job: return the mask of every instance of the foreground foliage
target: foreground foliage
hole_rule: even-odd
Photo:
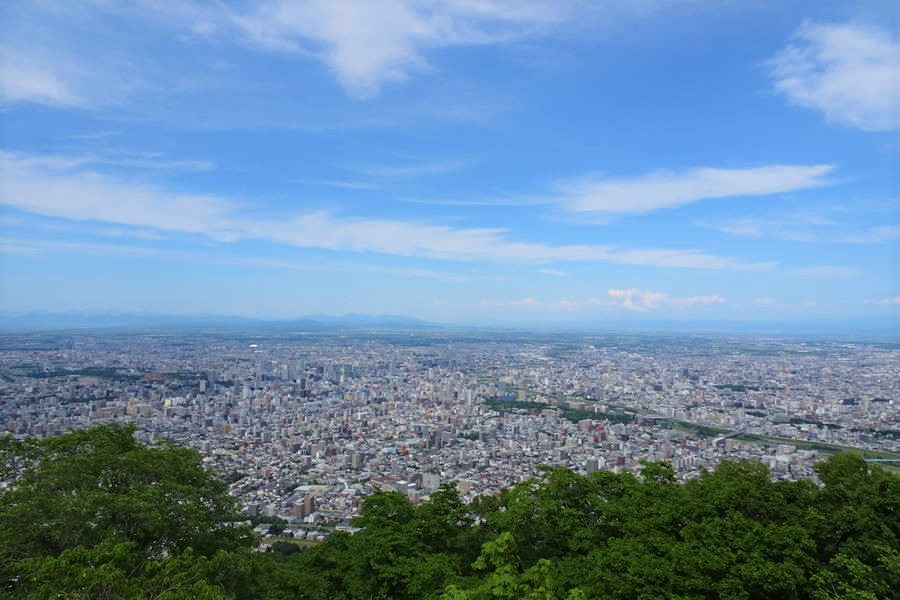
[[[398,493],[380,492],[367,498],[355,525],[364,528],[356,534],[335,533],[330,540],[302,552],[258,554],[247,549],[253,543],[245,529],[223,525],[234,518],[234,506],[221,483],[204,470],[195,452],[167,445],[148,448],[136,443],[129,428],[101,427],[39,442],[5,444],[6,466],[19,471],[15,486],[0,495],[0,574],[10,595],[39,598],[286,598],[581,599],[601,598],[754,599],[888,599],[899,588],[898,517],[900,479],[852,455],[837,455],[818,465],[822,488],[808,482],[771,482],[766,467],[754,462],[728,463],[684,485],[676,484],[673,471],[665,464],[647,463],[639,476],[604,472],[583,476],[564,469],[551,469],[500,494],[464,506],[452,486],[444,486],[425,503],[414,506]]]
[[[1,442],[3,476],[15,484],[0,494],[0,592],[16,597],[49,598],[57,595],[70,598],[223,598],[222,583],[243,567],[239,556],[231,553],[247,548],[253,540],[247,527],[227,525],[237,520],[237,506],[224,484],[203,466],[198,453],[165,441],[149,448],[135,441],[133,427],[101,426],[43,440],[19,442],[6,437]]]

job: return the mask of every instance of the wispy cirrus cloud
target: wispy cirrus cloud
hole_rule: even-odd
[[[870,131],[900,129],[900,43],[890,29],[851,23],[839,24],[822,24],[809,22],[797,29],[791,44],[768,62],[775,89],[793,104],[822,111],[830,120]]]
[[[431,198],[420,197],[398,196],[396,200],[412,204],[418,204],[432,206],[455,206],[459,207],[476,206],[486,206],[493,207],[506,206],[510,207],[527,206],[536,206],[548,204],[552,202],[545,198],[534,198],[512,197],[501,198],[471,199]]]
[[[217,166],[211,161],[206,160],[172,159],[159,152],[110,152],[102,154],[87,154],[65,155],[58,154],[30,155],[0,151],[8,160],[15,161],[18,166],[32,168],[43,168],[55,170],[70,170],[99,165],[137,169],[165,171],[207,171],[214,170]]]
[[[34,214],[78,221],[94,221],[138,227],[207,235],[217,239],[235,239],[240,224],[229,215],[236,209],[233,203],[215,196],[196,194],[170,193],[149,185],[130,182],[94,172],[75,169],[81,164],[77,158],[69,159],[58,156],[26,156],[0,152],[0,173],[2,180],[0,191],[0,203]]]
[[[713,220],[702,219],[695,221],[695,225],[735,236],[753,238],[773,238],[798,242],[873,244],[892,242],[900,238],[900,227],[892,225],[865,226],[852,222],[854,216],[875,213],[889,213],[895,210],[893,203],[847,203],[781,211],[757,216],[749,215]]]
[[[36,12],[26,17],[5,14],[4,43],[0,48],[0,105],[31,103],[60,108],[88,110],[115,105],[139,91],[160,90],[143,67],[143,61],[134,60],[131,48],[123,44],[104,53],[84,51],[84,40],[72,35],[79,27],[68,28],[72,22],[84,23],[93,19],[83,16],[66,21],[65,14],[70,10],[76,12],[90,10],[75,3],[21,3],[4,7],[13,11]],[[39,29],[34,26],[37,21],[43,24]]]
[[[404,197],[399,199],[406,202],[430,205],[465,206],[553,206],[583,222],[589,217],[594,222],[605,223],[619,215],[637,215],[686,205],[705,200],[744,197],[761,197],[827,186],[832,182],[826,177],[836,168],[830,164],[800,165],[772,164],[758,167],[734,168],[701,167],[681,171],[661,170],[633,177],[606,177],[590,175],[559,180],[552,184],[549,191],[543,194],[469,199],[453,198],[449,199]]]
[[[400,164],[366,164],[352,166],[353,170],[366,175],[382,178],[409,178],[447,173],[461,170],[471,163],[467,160],[460,160],[447,159],[443,160],[422,160]]]
[[[165,238],[159,231],[132,227],[124,227],[116,225],[90,225],[62,219],[44,218],[22,215],[0,215],[0,230],[5,228],[7,235],[12,231],[26,231],[30,234],[41,232],[47,232],[55,235],[65,234],[97,236],[103,238],[130,238],[148,240],[161,240]]]
[[[661,209],[677,207],[702,200],[731,197],[764,196],[824,186],[830,183],[825,178],[834,168],[832,164],[812,165],[770,165],[743,169],[699,168],[680,172],[662,171],[633,178],[615,178],[583,177],[558,184],[559,195],[554,199],[564,210],[583,213],[642,214]]]
[[[71,140],[84,141],[100,140],[101,139],[113,137],[121,134],[123,132],[119,130],[105,130],[101,131],[96,131],[79,134],[68,135],[63,137],[63,139]]]
[[[416,256],[435,259],[477,261],[482,260],[534,263],[569,261],[607,263],[674,268],[764,270],[775,266],[772,262],[742,263],[733,259],[695,251],[652,248],[631,248],[608,245],[559,245],[514,240],[507,230],[498,228],[459,228],[422,222],[359,217],[340,217],[324,212],[312,212],[276,222],[249,222],[244,225],[245,235],[294,246],[346,251],[383,253],[401,256]]]
[[[491,280],[498,280],[498,277],[465,272],[375,264],[347,261],[310,260],[306,258],[295,260],[262,256],[233,255],[218,253],[185,251],[142,245],[114,244],[98,242],[68,241],[28,238],[10,238],[0,243],[0,255],[7,254],[35,257],[48,257],[62,255],[79,255],[109,258],[134,258],[157,259],[201,264],[239,266],[292,271],[322,271],[343,272],[351,274],[376,273],[406,278],[435,280],[456,283]]]
[[[352,190],[371,190],[378,189],[379,186],[371,182],[344,180],[304,180],[303,183]]]
[[[845,266],[823,265],[793,269],[792,274],[808,277],[835,278],[847,278],[856,277],[860,272],[858,268]]]
[[[823,235],[817,230],[826,227],[835,227],[837,223],[819,212],[806,210],[796,210],[788,212],[780,212],[772,216],[745,216],[715,220],[707,220],[703,219],[696,221],[695,225],[735,236],[756,238],[771,237],[790,241],[805,242],[820,241]]]
[[[873,227],[861,233],[847,234],[840,237],[838,241],[846,243],[861,244],[869,244],[890,242],[900,240],[900,226],[886,225]]]
[[[321,211],[305,212],[275,220],[261,217],[246,204],[213,195],[175,193],[147,184],[137,184],[92,171],[76,169],[57,156],[50,160],[7,153],[0,155],[3,183],[0,194],[2,204],[33,214],[84,222],[94,221],[157,230],[199,235],[221,242],[254,239],[290,246],[338,251],[365,252],[437,259],[475,261],[481,260],[538,263],[581,261],[674,268],[762,270],[774,267],[774,262],[749,263],[688,249],[633,248],[610,245],[562,245],[516,240],[508,230],[499,228],[460,228],[424,222],[364,217],[344,217]]]

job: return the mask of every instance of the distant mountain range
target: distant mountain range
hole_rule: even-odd
[[[406,316],[385,315],[349,314],[338,316],[319,314],[302,316],[294,319],[259,319],[246,317],[222,315],[180,315],[140,312],[135,313],[70,311],[58,312],[0,313],[0,330],[50,330],[73,329],[130,328],[192,329],[201,328],[244,329],[292,329],[306,331],[321,331],[347,329],[415,329],[441,327],[436,324]]]

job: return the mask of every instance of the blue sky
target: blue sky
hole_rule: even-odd
[[[864,315],[895,315],[900,303],[898,272],[900,140],[900,18],[893,2],[704,2],[687,0],[618,2],[462,0],[456,1],[83,2],[45,0],[3,3],[0,75],[2,116],[0,310],[110,310],[290,317],[310,313],[391,313],[442,321],[554,321],[636,319],[838,319]]]

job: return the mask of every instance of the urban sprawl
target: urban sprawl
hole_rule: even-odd
[[[701,335],[533,334],[494,332],[397,332],[291,334],[270,332],[6,334],[0,338],[0,433],[44,437],[101,423],[133,422],[142,441],[167,438],[200,451],[205,463],[219,473],[263,533],[275,516],[287,523],[285,535],[320,539],[336,528],[348,529],[363,497],[376,489],[397,490],[416,503],[444,484],[453,484],[467,501],[539,474],[542,466],[564,466],[580,472],[640,470],[644,461],[668,461],[683,481],[724,460],[754,459],[766,463],[775,479],[815,478],[814,464],[831,452],[853,447],[872,460],[892,460],[900,453],[897,400],[900,389],[900,351],[896,345],[794,338]]]

